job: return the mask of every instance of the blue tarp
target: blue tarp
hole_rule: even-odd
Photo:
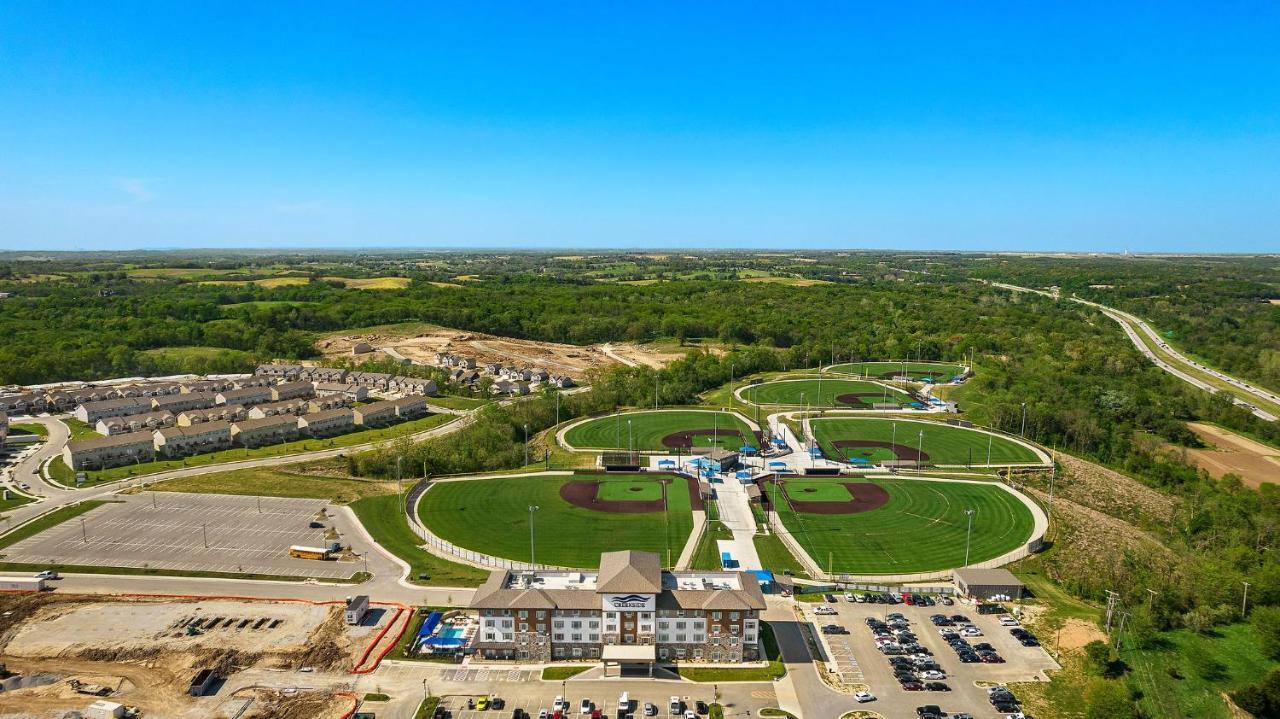
[[[923,404],[917,401],[915,402],[911,402],[909,406],[917,409],[922,408],[925,406]]]
[[[740,453],[745,454],[753,454],[757,451],[753,446],[745,445],[739,448]]]
[[[751,472],[744,470],[740,470],[736,472],[735,477],[739,479],[749,479],[751,476]]]
[[[663,460],[659,460],[658,465],[661,466],[676,466],[676,462],[673,460],[669,460],[665,459]]]
[[[785,439],[780,438],[775,438],[771,440],[773,445],[781,447],[786,445]]]
[[[755,576],[760,582],[772,582],[775,578],[773,573],[768,570],[761,569],[759,570],[749,570],[749,572]]]
[[[442,614],[438,611],[432,611],[423,622],[419,630],[417,635],[419,639],[430,636],[438,626],[442,618]]]
[[[772,461],[768,463],[768,467],[773,468],[784,468],[787,466],[786,462],[780,461]]]

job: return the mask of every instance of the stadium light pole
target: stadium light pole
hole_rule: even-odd
[[[923,430],[920,430],[918,437],[917,460],[917,468],[918,472],[923,472],[923,455],[922,450]]]
[[[632,420],[628,418],[627,422],[628,432],[628,451],[629,453],[633,452],[633,441],[632,424]]]
[[[1025,438],[1026,412],[1026,402],[1021,402],[1021,425],[1020,436]]]
[[[528,444],[529,440],[528,438],[529,426],[526,422],[524,425],[523,423],[524,435],[524,464],[526,468],[529,463],[528,454]]]
[[[537,505],[528,505],[529,517],[530,539],[530,569],[536,568],[536,563],[534,525],[534,513],[541,508]]]
[[[968,524],[966,536],[965,567],[968,567],[970,562],[970,545],[972,526],[972,516],[976,513],[976,509],[971,508],[964,510],[968,518]]]
[[[896,458],[896,450],[894,449],[896,446],[896,420],[891,423],[892,430],[891,437],[891,445],[890,451],[894,453]]]
[[[992,444],[994,435],[988,432],[988,445],[986,465],[990,468],[992,456]]]

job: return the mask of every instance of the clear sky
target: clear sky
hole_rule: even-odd
[[[617,3],[48,2],[16,0],[0,10],[0,249],[104,249],[190,247],[755,247],[1188,251],[1280,251],[1280,2],[856,3],[651,2]]]

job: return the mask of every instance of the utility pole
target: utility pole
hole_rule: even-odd
[[[970,544],[972,529],[972,519],[977,510],[973,508],[968,508],[964,510],[968,518],[967,525],[965,559],[965,567],[968,567],[970,562]]]
[[[1242,602],[1242,608],[1241,615],[1243,619],[1246,616],[1247,612],[1247,594],[1250,583],[1244,580],[1243,584],[1244,588],[1244,592]]]
[[[1021,414],[1021,427],[1020,436],[1025,438],[1026,418],[1026,401],[1021,404],[1022,411]]]
[[[1112,621],[1114,612],[1119,600],[1119,594],[1111,590],[1106,590],[1107,596],[1107,605],[1105,617],[1105,633],[1110,634]]]
[[[1116,634],[1116,647],[1118,651],[1122,649],[1124,628],[1130,613],[1128,612],[1121,612],[1118,630]]]
[[[529,517],[530,539],[530,570],[534,569],[536,566],[534,528],[534,513],[539,510],[539,506],[535,505],[528,505]]]
[[[1149,608],[1152,607],[1154,598],[1157,594],[1157,591],[1149,588],[1145,590],[1149,593],[1148,604]]]

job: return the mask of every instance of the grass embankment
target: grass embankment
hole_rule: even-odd
[[[378,496],[371,496],[355,501],[350,505],[364,527],[379,545],[410,565],[409,581],[434,586],[476,587],[480,585],[489,575],[488,571],[439,558],[420,548],[421,541],[409,528],[400,504],[400,496],[393,494]],[[424,574],[429,579],[421,579]]]
[[[59,508],[48,513],[7,533],[0,537],[0,549],[10,546],[33,536],[108,503],[106,500],[91,500]]]
[[[20,493],[14,490],[9,489],[9,499],[0,499],[0,512],[7,511],[34,501],[34,498]]]
[[[103,437],[94,428],[93,426],[72,417],[67,417],[60,420],[69,428],[69,440],[74,441],[84,439],[93,439]]]
[[[757,533],[753,538],[753,542],[761,563],[762,567],[778,574],[785,574],[789,572],[791,576],[808,578],[809,574],[777,535],[771,533],[767,535]]]
[[[661,480],[644,475],[591,475],[478,479],[435,483],[420,499],[420,520],[438,536],[458,546],[497,557],[527,562],[530,554],[530,506],[540,507],[533,519],[537,562],[554,565],[587,568],[597,567],[601,552],[629,549],[659,553],[667,567],[678,558],[693,527],[689,493],[683,479],[666,485],[666,510],[638,512],[610,512],[573,505],[560,496],[561,487],[568,482],[596,481],[633,483],[643,481],[656,484]]]
[[[706,506],[706,526],[691,560],[691,568],[699,570],[716,570],[721,569],[720,553],[716,541],[732,539],[732,533],[723,523],[718,520],[718,511],[714,502],[708,502]]]
[[[1218,628],[1209,634],[1198,634],[1185,630],[1172,631],[1158,634],[1150,649],[1121,651],[1120,657],[1130,668],[1129,682],[1143,694],[1138,703],[1146,716],[1231,719],[1233,715],[1221,695],[1260,681],[1280,664],[1264,655],[1257,634],[1249,624],[1233,624]]]
[[[326,439],[309,439],[249,449],[238,448],[196,455],[182,459],[156,461],[86,472],[88,485],[178,469],[253,459],[291,455],[305,452],[327,450],[385,441],[437,427],[456,418],[452,415],[436,414],[384,428],[363,430]],[[75,474],[58,455],[48,465],[49,476],[57,483],[70,487],[75,487]],[[91,436],[99,437],[95,432]]]
[[[780,652],[771,626],[766,622],[761,622],[761,643],[768,665],[757,667],[727,668],[715,667],[675,666],[676,673],[683,678],[695,682],[772,681],[782,678],[786,673],[786,668],[780,657]]]
[[[246,469],[166,480],[149,486],[149,490],[171,492],[322,499],[338,504],[349,504],[365,497],[392,494],[396,492],[395,483],[369,480],[306,475],[279,469]],[[406,489],[412,484],[405,482]]]

